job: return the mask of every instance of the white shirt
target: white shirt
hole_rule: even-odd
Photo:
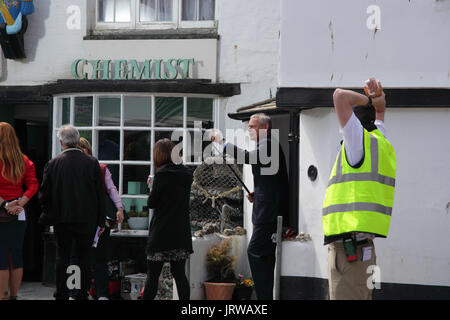
[[[361,123],[354,113],[353,113],[344,127],[340,129],[340,132],[343,136],[348,163],[353,166],[360,162],[364,155],[363,131],[363,127]],[[384,136],[386,136],[386,130],[384,124],[384,122],[380,120],[376,120],[375,124]]]

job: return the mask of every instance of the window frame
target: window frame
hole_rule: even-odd
[[[102,1],[100,0],[95,0],[94,13],[94,17],[95,25],[96,29],[133,29],[134,25],[134,21],[133,17],[135,16],[135,8],[133,5],[134,0],[129,0],[131,1],[130,6],[130,22],[99,22],[99,14],[100,10],[98,10],[99,6],[99,1]]]
[[[140,0],[130,0],[131,2],[130,22],[99,22],[99,11],[98,9],[100,0],[96,0],[94,6],[94,12],[93,16],[94,28],[96,30],[159,30],[181,29],[210,28],[217,28],[218,23],[217,18],[218,0],[215,1],[214,20],[183,21],[182,18],[182,0],[172,0],[173,5],[172,6],[173,10],[172,15],[172,21],[163,21],[141,22],[140,20]]]
[[[194,132],[195,128],[188,127],[187,118],[187,107],[188,98],[197,98],[212,99],[212,120],[216,124],[219,118],[218,111],[218,95],[198,94],[142,93],[84,93],[58,94],[53,97],[53,113],[52,136],[52,157],[58,156],[61,150],[57,136],[57,132],[62,125],[62,102],[64,98],[68,98],[69,102],[70,118],[69,123],[81,131],[92,131],[92,148],[94,157],[98,157],[98,150],[97,143],[99,131],[120,131],[120,151],[119,160],[99,160],[100,163],[119,166],[119,175],[118,179],[119,183],[117,187],[121,199],[146,199],[148,195],[144,194],[138,194],[136,195],[123,193],[124,173],[124,166],[129,165],[141,165],[150,166],[150,173],[154,175],[153,156],[153,150],[155,142],[155,132],[162,131],[168,131],[172,132],[178,130],[183,130],[183,150],[186,150],[187,144],[187,132]],[[179,97],[183,98],[183,127],[155,127],[155,103],[157,97]],[[124,126],[125,96],[138,97],[151,97],[151,111],[150,126]],[[124,160],[124,136],[126,131],[147,131],[151,133],[150,148],[150,161]],[[100,126],[98,121],[99,119],[99,104],[98,102],[100,97],[120,97],[120,126]],[[93,97],[92,126],[74,126],[75,119],[74,115],[75,105],[75,99],[78,97]],[[201,164],[201,162],[192,162],[188,161],[187,153],[183,153],[183,164],[187,166],[196,166]]]
[[[217,17],[218,1],[220,1],[221,0],[216,0],[215,2],[214,15],[214,20],[204,20],[188,21],[190,20],[184,21],[182,19],[182,0],[175,0],[180,2],[179,3],[178,18],[180,28],[216,28],[217,26]],[[199,14],[199,8],[198,6],[197,11]]]

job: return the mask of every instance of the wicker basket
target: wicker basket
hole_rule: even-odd
[[[208,300],[231,300],[233,295],[234,290],[236,285],[235,283],[222,283],[206,282],[204,283],[206,298]]]

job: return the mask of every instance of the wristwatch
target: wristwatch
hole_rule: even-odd
[[[6,210],[8,206],[8,202],[4,200],[0,206],[0,208],[5,208]]]

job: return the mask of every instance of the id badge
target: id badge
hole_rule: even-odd
[[[362,261],[367,261],[371,260],[372,256],[372,247],[370,246],[366,247],[363,247],[362,250]]]

